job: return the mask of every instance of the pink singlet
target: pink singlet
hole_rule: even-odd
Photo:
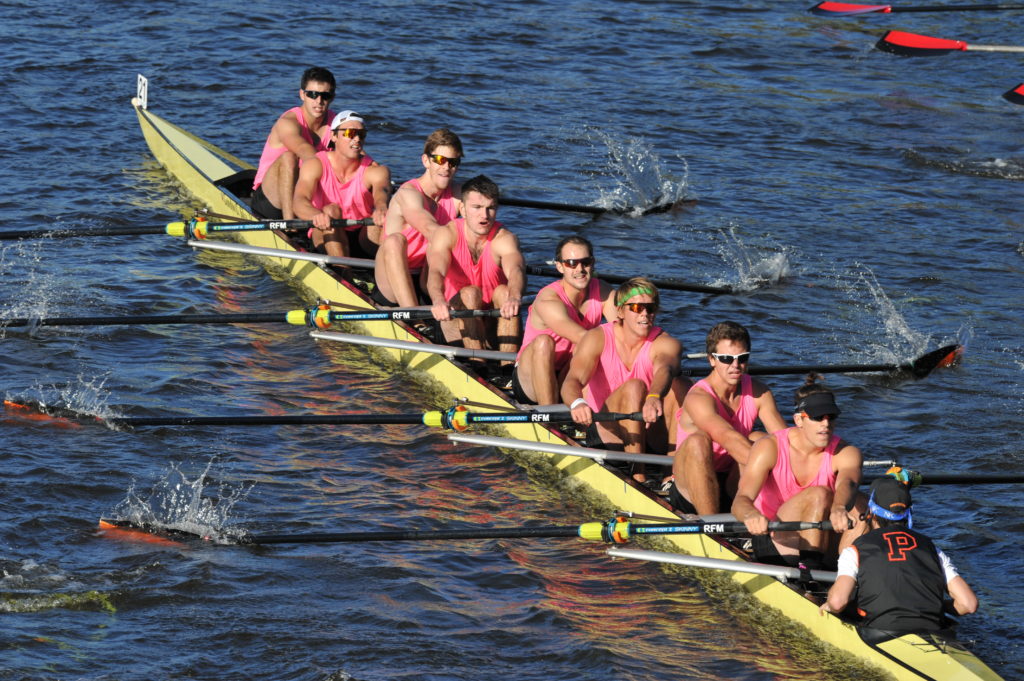
[[[741,377],[739,406],[734,414],[730,414],[706,378],[702,379],[693,385],[691,389],[701,388],[715,400],[718,414],[730,424],[736,431],[745,436],[749,435],[757,418],[758,410],[753,394],[751,377],[745,374]],[[714,471],[719,472],[727,471],[734,465],[735,461],[723,446],[716,442],[712,444]],[[683,406],[676,413],[677,424],[677,446],[681,445],[691,434],[686,432],[682,427],[683,419]]]
[[[641,379],[649,390],[653,376],[653,365],[650,355],[652,343],[663,330],[659,327],[653,327],[638,352],[632,367],[628,369],[617,352],[613,329],[613,322],[600,325],[604,333],[604,347],[598,363],[588,383],[584,388],[583,395],[593,411],[599,411],[613,391],[630,379]]]
[[[339,180],[330,163],[327,152],[317,152],[317,158],[321,161],[323,172],[311,200],[313,207],[318,210],[329,204],[337,204],[341,209],[343,218],[356,220],[369,217],[373,214],[374,204],[372,192],[365,187],[364,176],[366,168],[373,164],[373,159],[367,155],[361,160],[360,167],[349,181],[343,184]],[[345,228],[350,231],[359,230],[360,225]]]
[[[538,295],[549,289],[553,289],[561,301],[565,304],[568,316],[587,331],[601,324],[603,317],[603,301],[600,296],[600,282],[592,277],[585,295],[582,318],[578,309],[569,299],[562,285],[561,279],[542,288]],[[533,304],[529,309],[522,342],[517,358],[518,363],[527,346],[539,335],[548,335],[554,339],[554,366],[556,375],[568,363],[575,348],[572,342],[560,336],[550,329],[538,330],[533,325]]]
[[[451,253],[451,261],[444,280],[444,295],[446,300],[450,300],[463,288],[470,285],[479,287],[482,291],[484,302],[489,304],[493,299],[493,292],[500,285],[508,283],[505,273],[495,261],[491,251],[493,239],[501,228],[501,223],[495,223],[489,232],[478,261],[474,262],[465,237],[464,218],[456,218],[455,223],[457,241]]]
[[[770,472],[754,502],[755,507],[767,518],[774,520],[781,505],[803,490],[813,486],[825,487],[834,492],[836,476],[832,467],[832,461],[835,450],[841,438],[833,435],[824,451],[821,464],[814,478],[805,485],[799,485],[792,470],[790,450],[789,432],[793,428],[787,428],[772,434],[777,444],[777,462]]]
[[[253,189],[258,188],[271,165],[283,154],[288,150],[286,146],[270,147],[270,136],[269,134],[261,155],[256,176],[253,185]],[[303,138],[315,147],[317,152],[326,151],[330,142],[330,134],[320,140],[318,145],[314,143],[313,136],[309,128],[301,107],[294,107],[283,114],[295,113]],[[336,114],[332,111],[328,110],[325,115],[325,121],[331,121]]]
[[[457,200],[452,196],[451,187],[446,188],[437,199],[436,204],[424,193],[417,179],[406,181],[401,187],[410,186],[422,195],[424,208],[433,215],[436,222],[440,225],[446,225],[458,216]],[[407,241],[407,259],[410,270],[417,270],[422,268],[425,262],[428,245],[428,240],[424,234],[411,225],[405,224],[402,233]]]

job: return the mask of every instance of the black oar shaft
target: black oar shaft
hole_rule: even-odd
[[[552,210],[570,212],[576,212],[594,215],[601,215],[609,211],[608,209],[594,206],[560,203],[554,202],[510,197],[502,196],[500,200],[500,205]]]
[[[712,294],[728,294],[736,292],[732,287],[722,287],[691,283],[673,279],[649,279],[652,283],[660,289]],[[525,270],[530,274],[560,278],[561,274],[554,268],[528,265]],[[631,278],[621,275],[614,275],[601,273],[596,276],[601,279],[610,283],[623,283]]]
[[[984,11],[1017,10],[1024,9],[1024,5],[1018,4],[980,4],[978,5],[933,5],[911,6],[894,6],[889,9],[891,13],[927,12],[950,11]]]
[[[335,415],[294,415],[226,416],[140,417],[115,418],[107,420],[114,425],[125,427],[162,426],[255,426],[278,425],[356,425],[423,424],[423,414],[339,414]]]
[[[320,533],[263,535],[252,535],[243,539],[241,543],[254,544],[307,543],[339,543],[389,541],[421,541],[471,539],[534,538],[553,537],[579,537],[579,526],[550,526],[552,527],[474,529],[425,531],[409,530],[369,532]]]
[[[237,314],[209,314],[151,315],[115,316],[40,318],[19,318],[7,320],[0,319],[0,325],[14,327],[34,325],[39,326],[76,326],[131,325],[188,324],[275,323],[283,323],[287,321],[284,313],[239,313]]]
[[[0,232],[0,240],[6,240],[27,239],[44,237],[63,238],[101,236],[119,236],[161,234],[166,234],[166,226],[135,226],[129,227],[92,228],[84,229],[51,229],[15,230]]]

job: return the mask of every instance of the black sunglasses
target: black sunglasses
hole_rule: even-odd
[[[558,261],[570,269],[574,269],[581,264],[584,267],[590,267],[595,263],[595,258],[591,256],[581,258],[565,258]]]
[[[334,91],[325,91],[303,90],[305,96],[311,99],[315,100],[322,97],[326,101],[334,100],[333,99],[335,95]]]

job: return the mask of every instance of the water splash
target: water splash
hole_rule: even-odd
[[[789,248],[772,245],[753,245],[739,235],[735,225],[731,225],[727,228],[719,230],[720,241],[716,245],[716,249],[721,258],[735,269],[738,278],[734,281],[719,280],[712,283],[717,286],[728,286],[741,291],[751,291],[758,288],[777,284],[790,274]]]
[[[7,292],[4,303],[0,311],[0,338],[6,331],[2,320],[20,317],[45,317],[51,309],[58,309],[65,303],[70,301],[75,292],[67,286],[67,280],[58,275],[47,271],[47,265],[53,254],[53,244],[48,238],[7,242],[0,250],[0,280],[7,286],[15,287],[14,292]],[[66,229],[66,225],[54,224],[54,230]]]
[[[1024,179],[1024,160],[1011,158],[985,158],[973,159],[968,156],[967,152],[957,152],[943,149],[939,154],[933,155],[914,149],[908,149],[903,152],[903,156],[907,161],[916,165],[940,169],[952,173],[980,177],[1017,180]],[[950,157],[945,154],[959,153],[960,158]]]
[[[602,190],[597,204],[606,209],[620,211],[637,216],[652,208],[673,205],[687,197],[688,183],[688,166],[685,158],[680,155],[673,157],[682,164],[681,176],[668,170],[667,165],[644,139],[612,136],[600,129],[592,128],[587,131],[590,142],[598,141],[606,147],[607,165],[599,172],[610,177],[614,184],[610,190]]]
[[[37,384],[17,396],[6,393],[4,399],[19,404],[29,406],[43,414],[57,417],[76,418],[91,416],[104,420],[118,415],[107,405],[110,394],[105,385],[112,374],[108,373],[92,377],[78,375],[76,381],[63,386]]]
[[[208,476],[216,460],[212,458],[200,473],[192,478],[177,464],[172,464],[166,473],[147,493],[138,492],[134,481],[128,490],[125,498],[112,509],[110,518],[127,521],[136,526],[146,526],[179,531],[204,537],[220,543],[232,543],[245,532],[227,528],[229,518],[236,504],[246,498],[252,488],[251,484],[232,484],[215,481]]]

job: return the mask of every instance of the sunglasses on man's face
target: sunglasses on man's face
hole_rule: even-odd
[[[323,98],[326,102],[334,99],[335,93],[332,91],[324,91],[304,90],[305,96],[311,99],[315,100],[319,98]]]
[[[435,163],[442,166],[446,165],[450,165],[453,169],[458,168],[461,163],[461,158],[457,157],[452,158],[437,154],[432,154],[427,157]]]
[[[634,302],[623,304],[625,308],[636,314],[640,313],[643,311],[647,311],[649,315],[655,315],[658,311],[658,305],[652,302]]]
[[[559,262],[570,269],[574,269],[581,265],[586,268],[593,266],[595,259],[591,256],[581,258],[570,258],[560,259]]]
[[[824,414],[816,417],[812,416],[805,412],[802,412],[803,416],[815,422],[820,422],[827,418],[830,423],[834,423],[839,416],[836,414]]]
[[[747,352],[736,355],[721,353],[710,353],[716,360],[730,366],[734,361],[738,361],[739,364],[748,364],[751,352]]]
[[[367,132],[365,129],[348,128],[340,128],[335,130],[335,131],[339,136],[347,138],[354,138],[365,139]]]

